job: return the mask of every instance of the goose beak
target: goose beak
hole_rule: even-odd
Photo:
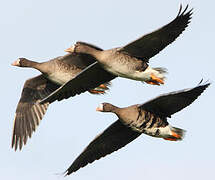
[[[19,59],[17,60],[10,64],[13,66],[20,66],[20,60]]]
[[[74,46],[72,46],[64,50],[65,52],[72,53],[74,52]]]
[[[98,107],[97,106],[96,111],[100,111],[101,112],[102,111],[100,107]]]
[[[101,103],[96,109],[96,111],[102,112],[103,110],[103,105]]]

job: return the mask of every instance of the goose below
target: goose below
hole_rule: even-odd
[[[89,163],[91,163],[123,147],[129,143],[134,140],[143,133],[154,137],[161,138],[166,140],[175,141],[182,140],[184,136],[185,130],[172,126],[168,123],[167,118],[169,118],[175,113],[179,111],[193,103],[210,84],[209,82],[205,84],[200,84],[194,88],[186,89],[179,91],[164,94],[143,104],[138,104],[123,108],[117,107],[109,103],[103,103],[98,106],[95,110],[102,112],[110,112],[116,114],[118,118],[118,120],[112,124],[104,131],[95,138],[74,161],[70,167],[66,170],[65,174],[68,175],[87,165]]]
[[[48,61],[41,63],[36,62],[29,60],[25,58],[20,58],[11,64],[14,66],[21,67],[33,68],[39,70],[42,74],[27,80],[24,85],[21,96],[17,106],[15,115],[13,131],[12,140],[12,148],[14,147],[15,151],[19,147],[20,151],[24,144],[26,144],[28,138],[30,138],[42,119],[45,114],[48,107],[49,103],[41,104],[37,103],[41,100],[52,93],[62,85],[73,78],[85,68],[95,62],[94,58],[90,56],[82,55],[66,54],[68,55],[58,57]],[[110,83],[108,81],[113,79],[105,79],[106,83],[100,84],[99,82],[90,89],[89,88],[89,92],[93,94],[104,94],[109,88]]]

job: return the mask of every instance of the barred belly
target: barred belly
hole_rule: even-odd
[[[136,121],[132,122],[129,126],[136,131],[152,136],[157,137],[161,136],[160,135],[160,130],[158,129],[168,126],[168,121],[167,123],[166,119],[162,119],[154,114],[153,113],[141,110],[139,113],[139,114]]]

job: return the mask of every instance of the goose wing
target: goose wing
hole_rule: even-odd
[[[119,121],[121,120],[118,120],[112,124],[103,132],[94,139],[84,150],[75,160],[72,164],[66,171],[66,175],[68,175],[74,172],[90,163],[91,163],[123,147],[138,137],[141,133],[132,130],[128,127],[124,125]]]
[[[119,49],[119,51],[126,53],[139,59],[145,60],[146,61],[158,53],[171,43],[183,32],[190,22],[191,17],[192,13],[192,8],[190,11],[186,12],[188,7],[187,5],[184,11],[182,11],[182,6],[180,6],[180,9],[178,14],[176,18],[172,21],[166,25],[159,29],[155,31],[145,35],[134,41]]]
[[[210,84],[211,83],[207,83],[202,85],[200,84],[197,86],[193,88],[186,89],[179,91],[172,92],[167,94],[164,94],[143,104],[139,105],[139,108],[152,112],[162,117],[171,117],[171,115],[179,111],[188,106],[196,100]]]
[[[39,75],[39,76],[29,79],[25,82],[20,99],[17,106],[15,115],[13,131],[12,140],[12,149],[14,146],[15,150],[19,147],[20,151],[24,143],[25,145],[26,143],[28,138],[30,138],[33,132],[39,124],[47,110],[49,103],[41,104],[35,103],[47,96],[52,92],[58,88],[59,86],[56,85],[47,80],[43,75]]]

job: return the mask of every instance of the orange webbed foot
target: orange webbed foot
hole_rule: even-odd
[[[94,90],[90,90],[88,91],[92,94],[104,94],[105,92],[106,91],[98,90],[92,89]]]
[[[164,84],[164,81],[160,78],[159,78],[153,74],[150,74],[151,79],[148,81],[146,81],[147,84],[156,85]]]
[[[149,75],[151,76],[152,81],[156,82],[160,84],[164,84],[164,81],[153,74]]]

